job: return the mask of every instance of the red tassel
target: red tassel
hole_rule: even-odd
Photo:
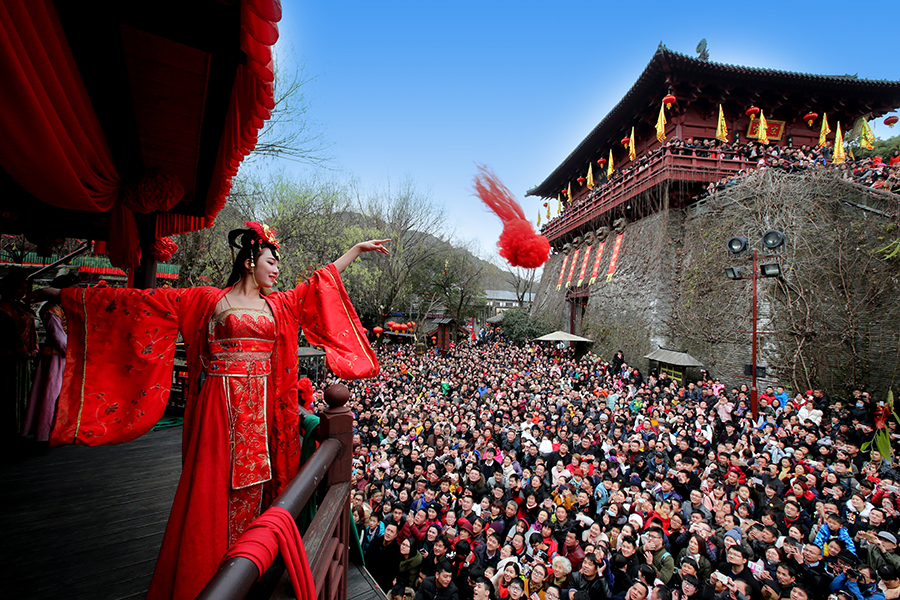
[[[549,259],[550,245],[546,237],[537,234],[532,224],[525,216],[523,209],[510,191],[499,180],[493,171],[482,165],[478,166],[480,173],[475,176],[474,183],[475,193],[489,209],[497,215],[505,225],[498,242],[499,254],[513,266],[527,268],[535,268],[544,264]]]

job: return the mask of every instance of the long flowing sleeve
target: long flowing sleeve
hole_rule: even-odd
[[[325,348],[327,365],[335,374],[345,379],[359,379],[377,376],[379,369],[378,361],[364,333],[363,328],[341,280],[340,275],[333,264],[329,264],[291,291],[276,295],[301,326],[310,344]]]
[[[151,429],[162,415],[168,401],[178,328],[178,318],[181,290],[140,290],[107,288],[103,289],[68,289],[62,291],[62,304],[67,316],[68,339],[67,358],[58,410],[50,444],[79,443],[89,445],[113,444],[133,440]]]

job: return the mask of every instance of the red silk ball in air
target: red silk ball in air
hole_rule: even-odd
[[[527,268],[535,268],[544,264],[549,259],[550,245],[547,238],[536,233],[532,224],[525,216],[522,207],[510,191],[491,170],[484,166],[479,166],[479,171],[474,180],[475,193],[489,209],[503,221],[504,227],[498,242],[499,254],[513,266]]]

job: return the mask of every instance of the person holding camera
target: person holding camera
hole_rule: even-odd
[[[878,579],[874,569],[863,563],[855,568],[851,568],[839,562],[837,568],[841,570],[831,583],[830,588],[833,592],[848,591],[858,600],[885,600],[885,596],[878,587]]]

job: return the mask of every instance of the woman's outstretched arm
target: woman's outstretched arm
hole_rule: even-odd
[[[384,239],[382,240],[372,240],[359,243],[354,246],[343,255],[334,261],[334,265],[339,273],[343,272],[345,268],[351,264],[361,253],[365,252],[376,251],[385,254],[389,254],[389,250],[383,245],[391,240],[389,239]]]

